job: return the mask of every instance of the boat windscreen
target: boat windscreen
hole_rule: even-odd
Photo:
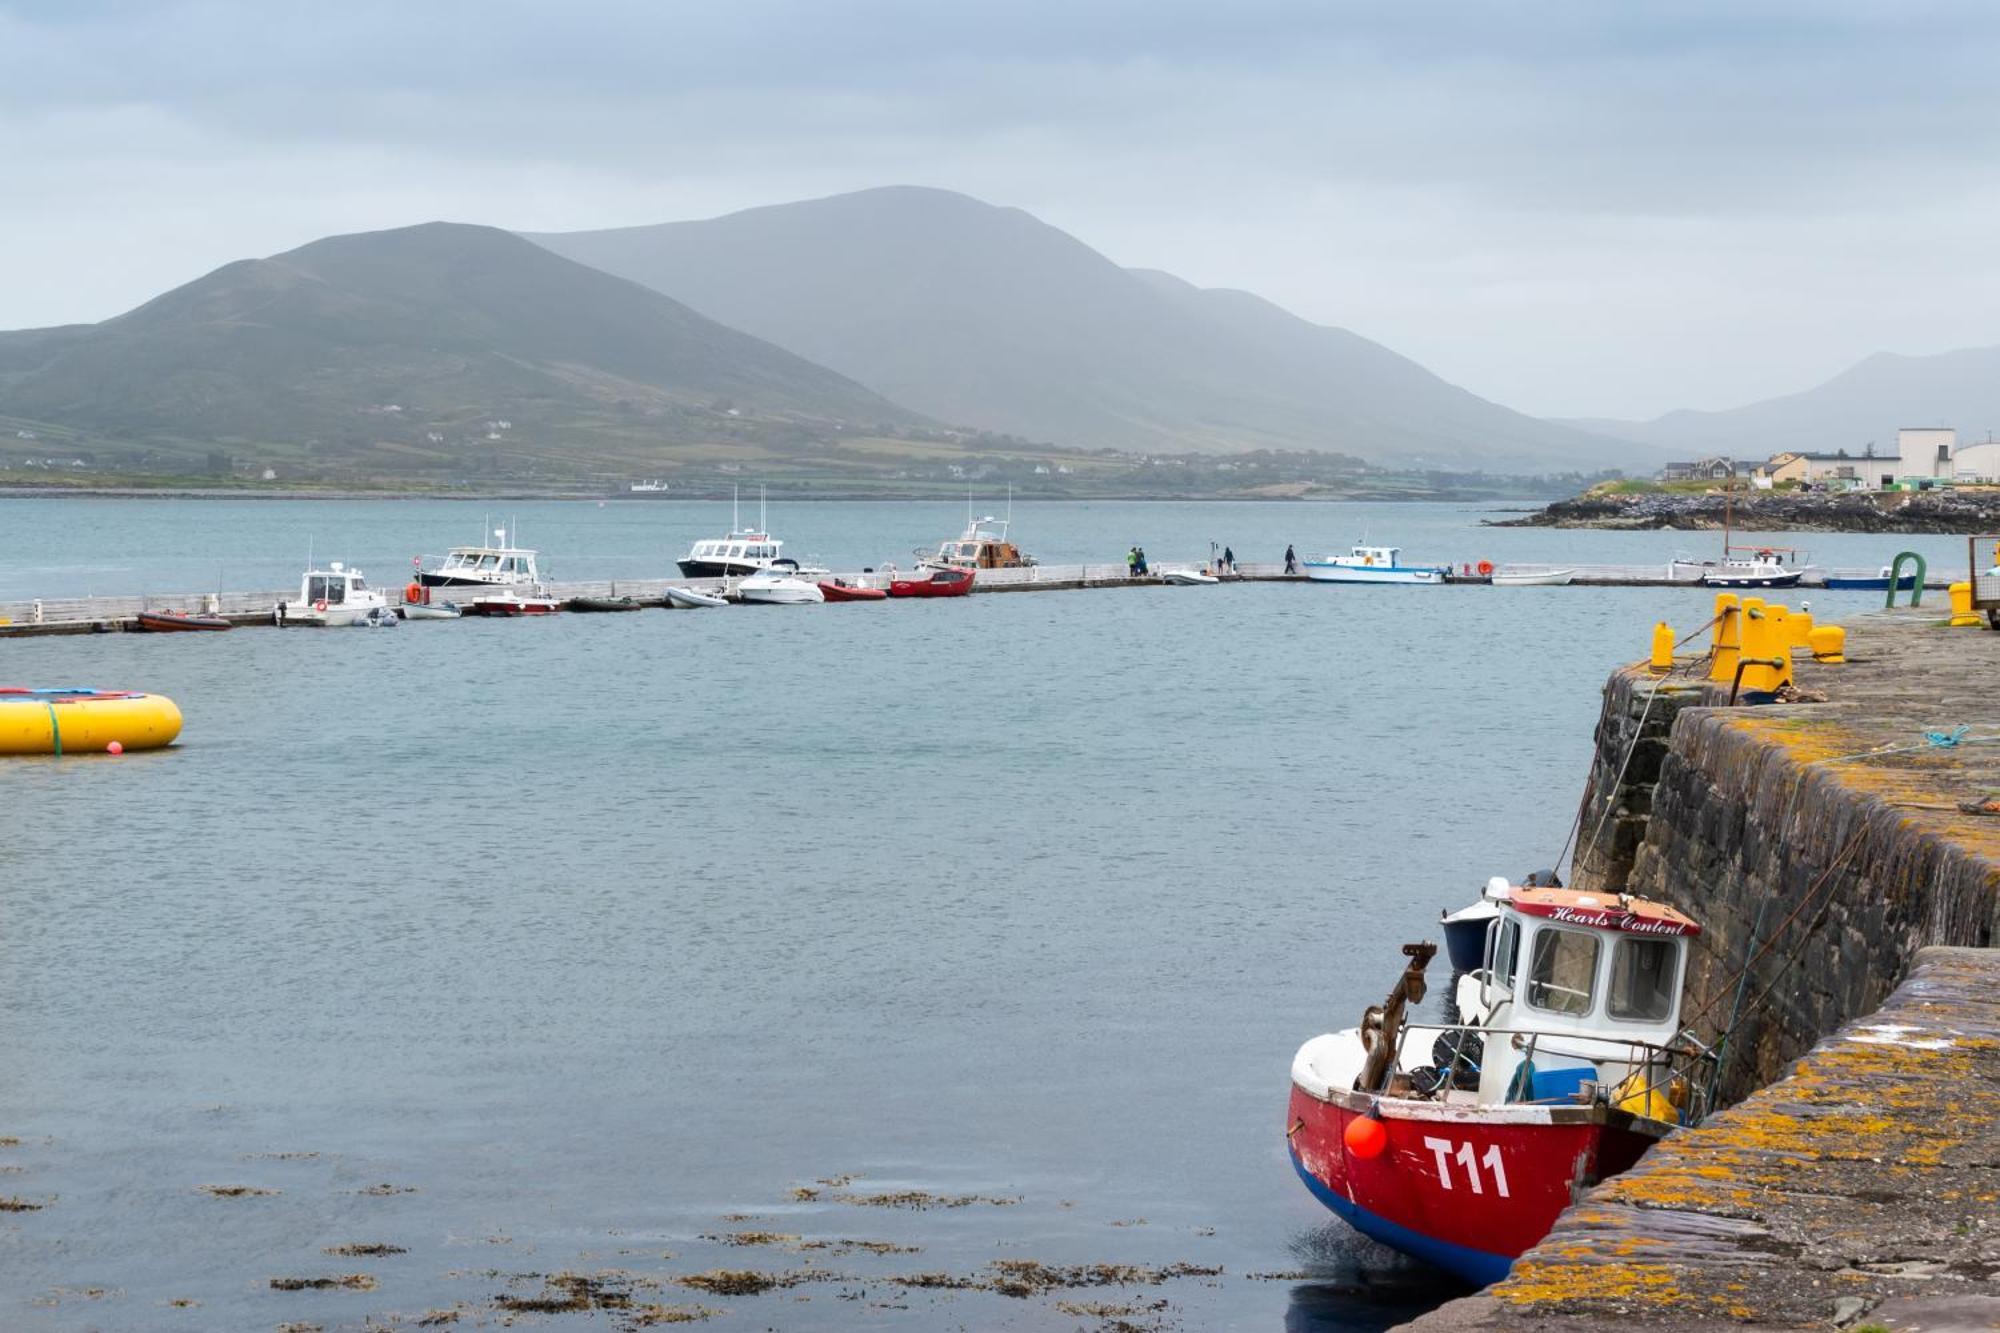
[[[1544,925],[1534,934],[1526,999],[1534,1007],[1565,1014],[1584,1015],[1591,1010],[1600,942],[1594,932],[1561,928]]]
[[[1619,938],[1614,947],[1607,1009],[1612,1018],[1653,1022],[1665,1021],[1672,1013],[1676,991],[1680,945],[1677,940],[1634,937]]]

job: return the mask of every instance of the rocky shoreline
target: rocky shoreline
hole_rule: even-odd
[[[1592,491],[1554,504],[1519,518],[1486,521],[1488,526],[1620,529],[1721,529],[1727,513],[1735,528],[1752,531],[1816,531],[1929,534],[1979,533],[2000,530],[2000,489],[1927,491],[1923,492],[1849,493],[1755,492],[1728,497],[1720,491],[1700,493]]]

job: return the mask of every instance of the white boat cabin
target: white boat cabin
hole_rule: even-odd
[[[451,549],[433,572],[459,582],[530,583],[540,581],[535,551],[516,548],[458,547]]]
[[[1465,963],[1464,934],[1485,916],[1480,964],[1461,978],[1457,998],[1463,1021],[1489,1030],[1478,1072],[1477,1101],[1485,1104],[1572,1101],[1588,1082],[1609,1089],[1657,1062],[1656,1050],[1673,1045],[1680,1034],[1680,1012],[1688,940],[1701,932],[1697,923],[1671,907],[1626,895],[1596,894],[1556,887],[1520,887],[1498,878],[1488,883],[1480,905],[1447,918],[1446,927],[1455,965]]]
[[[1347,556],[1331,557],[1328,563],[1354,566],[1400,568],[1400,548],[1389,546],[1372,546],[1356,544]]]
[[[688,560],[712,563],[725,561],[742,565],[766,566],[781,559],[782,542],[763,532],[737,532],[723,539],[697,541],[689,552]]]
[[[346,605],[350,602],[366,602],[371,605],[381,604],[381,595],[363,596],[371,592],[360,570],[344,568],[341,562],[332,562],[328,569],[310,570],[303,575],[299,601],[302,606],[322,610]]]

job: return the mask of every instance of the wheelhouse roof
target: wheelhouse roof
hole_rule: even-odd
[[[1508,890],[1508,902],[1516,911],[1561,922],[1632,934],[1669,937],[1700,935],[1701,927],[1695,920],[1667,905],[1622,894],[1597,894],[1574,889],[1516,886]]]

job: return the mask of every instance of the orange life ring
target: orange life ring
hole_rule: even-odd
[[[1489,576],[1493,574],[1495,567],[1493,563],[1489,560],[1481,560],[1476,567],[1477,573],[1482,576]]]
[[[315,601],[314,606],[316,611],[324,612],[328,606],[328,602],[323,598]]]

